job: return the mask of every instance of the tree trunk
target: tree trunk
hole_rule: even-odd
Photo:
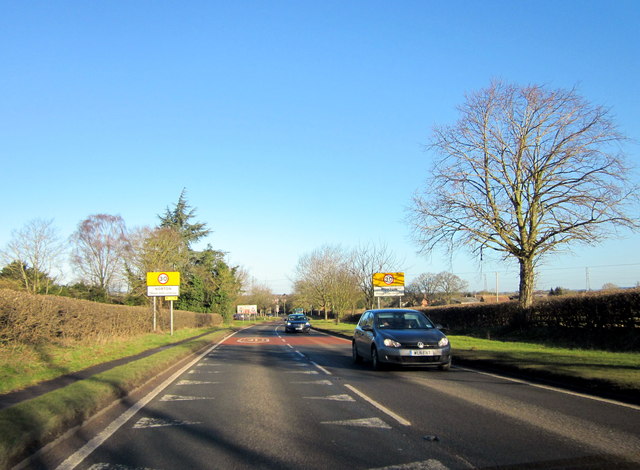
[[[526,308],[531,306],[533,302],[534,282],[534,277],[533,260],[530,258],[519,258],[520,268],[519,297],[520,306]]]

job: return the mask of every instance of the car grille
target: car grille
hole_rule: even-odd
[[[410,343],[402,343],[402,347],[405,348],[410,349],[438,349],[439,347],[437,343],[438,342],[428,343],[423,343],[423,347],[419,348],[417,342],[414,342]]]
[[[435,363],[441,361],[441,356],[400,356],[399,358],[401,363]]]

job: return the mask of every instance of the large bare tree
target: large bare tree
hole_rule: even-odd
[[[130,245],[124,220],[119,216],[104,214],[95,214],[80,222],[71,238],[73,245],[72,262],[78,269],[83,279],[91,285],[101,288],[107,293],[111,290],[116,280],[124,276],[124,262]]]
[[[456,124],[436,128],[430,148],[439,154],[425,189],[415,195],[412,214],[418,242],[426,253],[444,243],[452,250],[464,246],[479,256],[487,248],[516,259],[520,268],[519,292],[521,306],[532,304],[535,266],[546,255],[575,243],[594,244],[609,236],[619,227],[638,228],[638,222],[628,210],[637,203],[637,186],[632,182],[621,148],[625,138],[616,128],[607,109],[589,104],[573,90],[549,90],[541,86],[517,86],[494,81],[488,88],[467,96],[466,101],[459,109],[460,119]]]

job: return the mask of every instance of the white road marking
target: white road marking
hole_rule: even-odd
[[[294,371],[286,371],[287,374],[300,374],[313,375],[317,375],[319,374],[318,371],[308,370],[296,370]]]
[[[212,400],[215,398],[211,397],[186,396],[178,395],[174,395],[168,394],[163,396],[163,397],[159,400],[163,402],[172,401],[185,401],[206,400]]]
[[[400,424],[406,426],[410,426],[411,424],[409,421],[403,418],[369,397],[354,387],[348,384],[344,384],[347,388],[371,404],[375,407],[395,420]]]
[[[195,370],[191,370],[193,371],[189,371],[188,374],[218,374],[222,372],[217,370],[215,371],[209,371]]]
[[[293,382],[291,383],[298,384],[305,384],[324,385],[333,385],[333,383],[329,380],[318,380],[316,381],[307,381],[297,382]]]
[[[404,464],[394,465],[372,469],[368,470],[450,470],[439,461],[434,459],[429,459],[429,460]]]
[[[207,381],[189,380],[182,380],[178,382],[177,381],[176,385],[192,385],[211,384],[219,384],[220,382]]]
[[[201,422],[184,420],[168,420],[153,418],[142,418],[134,424],[133,429],[144,429],[161,427],[180,426],[202,424]]]
[[[173,374],[166,380],[113,421],[100,433],[94,437],[81,448],[69,457],[56,468],[56,470],[72,470],[84,460],[90,454],[101,445],[132,417],[178,378],[188,370],[195,364],[229,338],[238,332],[234,332],[227,336]]]
[[[365,427],[369,428],[392,429],[389,425],[379,418],[366,418],[362,419],[344,420],[339,421],[335,421],[321,422],[321,424],[348,426]]]
[[[346,402],[355,402],[354,398],[347,394],[343,394],[339,395],[335,395],[320,397],[302,397],[306,399],[323,400],[337,401]]]
[[[132,467],[124,465],[107,463],[98,463],[93,465],[87,470],[155,470],[148,467]]]
[[[325,368],[316,363],[312,361],[310,362],[317,368],[327,375],[332,375],[332,373]]]
[[[640,410],[640,406],[609,399],[581,393],[546,385],[530,382],[525,380],[508,377],[501,375],[481,371],[458,366],[453,367],[457,369],[475,373],[516,383],[525,384],[533,387],[579,397],[592,400],[606,403],[629,408],[636,410]]]

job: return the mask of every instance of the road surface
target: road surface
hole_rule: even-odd
[[[30,468],[111,470],[144,469],[380,469],[563,469],[640,469],[640,408],[456,367],[447,372],[427,369],[372,371],[368,364],[353,365],[349,341],[316,332],[305,335],[285,334],[281,323],[249,327],[216,345],[121,414],[97,436],[82,435],[83,447],[31,462]]]

